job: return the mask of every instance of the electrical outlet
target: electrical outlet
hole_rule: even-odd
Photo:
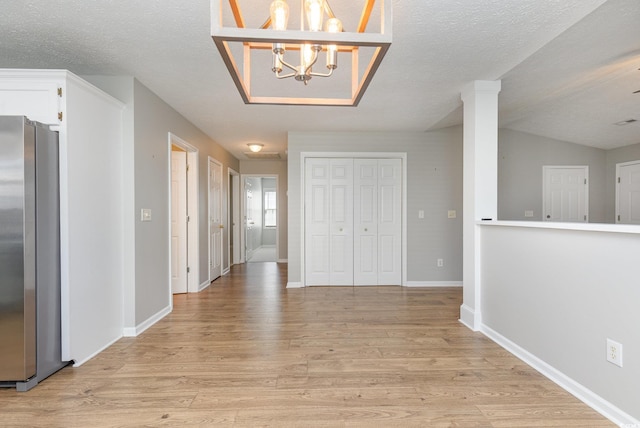
[[[611,362],[611,363],[621,367],[623,366],[623,345],[610,339],[607,339],[607,361]]]
[[[534,211],[532,210],[525,210],[524,216],[530,218],[530,217],[534,217]]]
[[[439,258],[438,260],[437,258],[437,267],[443,267],[443,259]]]

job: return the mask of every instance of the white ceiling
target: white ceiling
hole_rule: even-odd
[[[263,142],[266,151],[285,153],[287,131],[318,130],[353,131],[423,131],[462,123],[460,89],[470,81],[503,79],[500,99],[500,124],[504,127],[596,147],[613,148],[640,141],[640,94],[631,94],[640,87],[640,0],[393,0],[393,44],[358,107],[328,107],[244,105],[210,37],[210,4],[208,0],[59,0],[0,0],[0,68],[66,68],[79,75],[132,75],[241,160],[248,142]],[[239,0],[244,12],[259,11],[252,20],[263,23],[271,0]],[[612,124],[633,117],[639,121],[626,127]],[[331,5],[339,16],[341,0],[331,0]],[[270,64],[265,64],[265,73],[270,73]]]

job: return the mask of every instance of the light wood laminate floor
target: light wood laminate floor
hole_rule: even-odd
[[[286,290],[286,264],[258,263],[234,266],[231,274],[219,279],[201,293],[175,296],[173,313],[136,338],[124,338],[79,368],[67,367],[27,393],[18,393],[13,389],[0,389],[0,427],[17,427],[267,426],[439,427],[609,427],[613,424],[479,333],[472,332],[458,322],[461,288],[427,289],[392,287],[325,287]]]

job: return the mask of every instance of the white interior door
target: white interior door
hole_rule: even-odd
[[[616,191],[616,222],[626,224],[640,224],[640,160],[638,161],[628,162],[616,165],[617,186]]]
[[[401,242],[402,230],[402,196],[401,159],[355,159],[354,167],[354,285],[400,285],[402,276],[401,256],[402,248]]]
[[[172,293],[187,293],[187,166],[187,161],[186,152],[182,151],[172,151],[171,154],[171,283]]]
[[[212,281],[221,276],[222,258],[222,230],[223,226],[222,215],[222,165],[214,159],[209,158],[209,229],[210,237],[209,241],[210,249],[209,253],[210,257],[210,266],[209,279]]]
[[[306,159],[305,166],[305,279],[306,285],[330,285],[329,239],[330,222],[329,205],[330,183],[330,167],[328,159]]]
[[[400,159],[379,159],[378,164],[378,262],[378,285],[402,285],[402,164]]]
[[[353,232],[353,159],[330,159],[330,204],[329,208],[330,222],[330,251],[329,255],[330,265],[330,285],[353,285],[353,241],[354,237]]]
[[[310,285],[353,285],[353,159],[332,159],[316,158],[305,160],[305,190],[306,194],[305,223],[305,284]]]
[[[354,159],[354,285],[378,285],[378,159]]]
[[[543,166],[543,216],[545,221],[570,222],[588,222],[588,166]]]

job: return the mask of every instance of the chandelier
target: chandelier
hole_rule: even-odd
[[[212,37],[235,84],[244,102],[250,104],[338,105],[343,106],[357,106],[391,44],[392,21],[391,16],[391,0],[343,0],[342,6],[351,12],[361,4],[363,10],[341,16],[342,22],[335,14],[327,0],[294,0],[292,7],[284,0],[273,0],[268,10],[252,6],[251,13],[262,10],[268,17],[262,25],[247,26],[240,5],[240,0],[211,0],[212,26]],[[264,73],[268,73],[269,65],[263,62],[265,50],[271,51],[270,69],[275,77],[282,80],[291,78],[304,84],[301,90],[287,89],[284,94],[270,92],[283,87],[273,84],[255,84],[255,80],[262,83]],[[326,82],[344,82],[341,86],[337,84],[329,90],[314,90],[305,88],[313,77],[327,77],[334,76]],[[299,11],[299,30],[289,28],[290,12],[295,17]],[[339,55],[346,69],[335,75]],[[371,30],[370,20],[380,19],[376,29]],[[338,88],[348,88],[337,96]],[[294,4],[299,1],[299,10]]]
[[[319,44],[312,44],[306,43],[299,47],[300,57],[300,65],[294,66],[285,61],[284,56],[286,48],[284,43],[273,43],[273,65],[272,70],[279,79],[293,77],[298,81],[302,81],[306,86],[312,76],[329,77],[337,67],[337,59],[338,49],[336,44],[326,46],[327,57],[326,62],[326,67],[329,71],[325,73],[312,72],[312,68],[316,63],[323,46]],[[331,9],[325,0],[300,0],[301,8],[306,16],[309,31],[317,32],[322,30],[324,14],[326,10],[330,17],[326,22],[325,32],[334,33],[342,32],[342,22],[334,16]],[[289,7],[286,0],[274,0],[270,5],[271,27],[278,31],[286,31],[289,15]],[[287,74],[281,74],[284,66],[293,72]],[[301,19],[301,31],[305,31],[304,24],[305,20]]]

